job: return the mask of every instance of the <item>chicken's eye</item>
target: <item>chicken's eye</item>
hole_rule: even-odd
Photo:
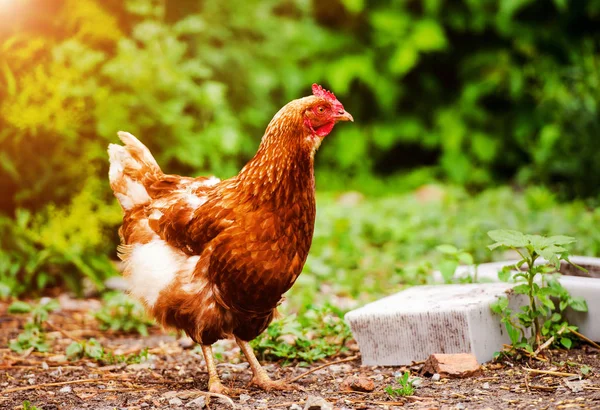
[[[320,114],[324,113],[325,109],[323,106],[319,106],[318,108],[317,106],[317,112]]]

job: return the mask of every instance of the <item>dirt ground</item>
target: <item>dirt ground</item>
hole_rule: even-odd
[[[205,397],[206,409],[232,409],[231,403],[219,398],[205,396],[208,378],[202,355],[189,344],[155,328],[147,338],[100,331],[88,313],[100,303],[94,300],[76,302],[64,299],[62,310],[51,315],[47,327],[53,346],[50,353],[16,354],[7,348],[9,340],[16,337],[24,323],[23,319],[6,313],[6,304],[0,304],[0,409],[21,409],[25,400],[43,410],[58,409],[151,409],[202,408],[201,397]],[[349,342],[350,351],[326,362],[315,363],[311,367],[285,366],[275,363],[266,364],[265,368],[273,378],[292,378],[325,365],[295,382],[302,390],[266,393],[247,386],[251,373],[234,344],[224,340],[215,349],[222,356],[218,368],[225,385],[232,389],[231,399],[236,409],[304,409],[308,396],[319,396],[332,404],[334,409],[571,409],[600,409],[600,350],[587,346],[566,352],[552,351],[547,353],[546,360],[515,364],[506,362],[484,365],[482,375],[466,379],[442,379],[437,381],[422,376],[413,396],[392,398],[383,390],[389,385],[397,386],[394,378],[406,370],[417,377],[423,364],[416,364],[407,368],[361,366],[359,352],[354,342]],[[93,336],[116,353],[135,353],[148,346],[150,355],[147,360],[139,364],[103,365],[91,360],[68,361],[63,353],[73,339],[86,339]],[[343,381],[354,374],[374,381],[375,390],[367,393],[344,391]],[[580,365],[588,365],[591,370],[583,377]],[[71,302],[72,310],[63,308]]]

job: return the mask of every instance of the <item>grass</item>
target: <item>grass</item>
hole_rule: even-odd
[[[544,235],[562,234],[578,238],[571,248],[572,254],[600,255],[600,210],[589,209],[584,202],[559,203],[547,189],[534,187],[518,193],[507,187],[490,189],[472,196],[461,188],[437,185],[424,187],[415,191],[367,197],[357,193],[340,195],[320,192],[317,199],[317,218],[312,249],[303,272],[294,286],[286,295],[286,300],[281,307],[285,319],[274,322],[267,331],[252,343],[261,359],[301,363],[310,363],[336,354],[345,348],[344,343],[351,333],[341,318],[347,310],[412,285],[431,282],[432,271],[468,261],[479,263],[506,257],[502,251],[489,252],[490,241],[486,232],[496,229],[514,229]],[[107,329],[145,334],[150,323],[139,307],[122,295],[107,295],[96,317],[102,326]],[[24,350],[33,346],[44,349],[46,340],[37,340],[34,328],[32,333],[12,347]],[[90,356],[86,351],[95,352],[91,346],[71,347],[74,357]],[[22,305],[21,310],[25,313],[34,308]]]
[[[448,256],[436,248],[443,244],[450,244],[471,256],[477,264],[503,258],[506,254],[500,251],[491,252],[486,248],[490,242],[486,232],[496,229],[517,229],[521,231],[545,235],[562,234],[579,238],[571,248],[572,254],[600,255],[600,231],[594,228],[600,224],[600,209],[591,210],[582,202],[559,203],[548,189],[534,187],[518,193],[508,187],[490,189],[475,195],[469,195],[464,189],[446,186],[431,186],[414,192],[378,197],[365,197],[359,194],[338,196],[320,193],[317,198],[317,218],[312,248],[302,275],[288,294],[284,311],[301,312],[311,305],[321,305],[329,300],[342,301],[345,309],[367,302],[407,286],[429,282],[433,269],[439,269]]]

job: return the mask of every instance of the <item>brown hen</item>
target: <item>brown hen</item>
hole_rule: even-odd
[[[201,344],[209,372],[209,391],[224,392],[213,361],[211,345],[219,339],[234,337],[250,363],[253,373],[253,383],[266,390],[286,387],[285,383],[272,381],[259,364],[248,342],[263,332],[271,321],[284,293],[292,286],[303,268],[311,244],[315,220],[314,155],[324,137],[329,134],[338,121],[354,121],[332,93],[315,84],[312,95],[288,103],[276,114],[267,127],[257,153],[235,177],[222,181],[215,178],[195,178],[164,174],[147,148],[130,133],[118,132],[124,146],[110,144],[108,149],[110,160],[110,184],[124,212],[123,224],[120,230],[121,244],[118,249],[125,266],[124,274],[130,284],[130,293],[142,301],[148,310],[163,326],[182,329],[196,342]]]

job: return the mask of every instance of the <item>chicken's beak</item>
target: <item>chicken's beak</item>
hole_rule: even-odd
[[[354,120],[351,114],[344,110],[340,110],[336,116],[335,115],[336,121],[349,121],[353,122]]]

